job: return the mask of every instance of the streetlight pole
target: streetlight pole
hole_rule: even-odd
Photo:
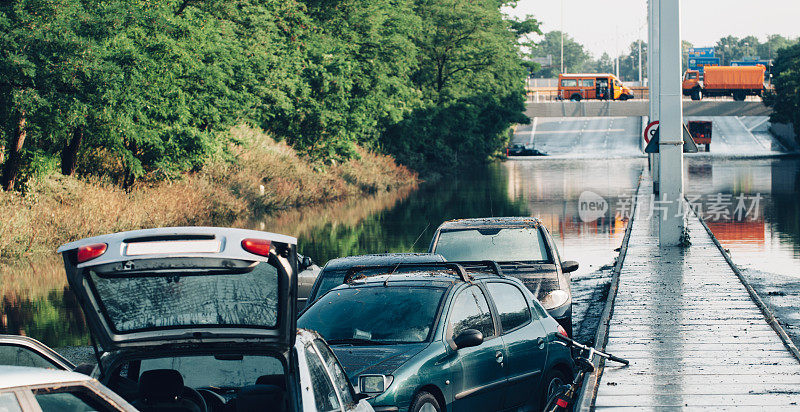
[[[561,69],[560,71],[562,75],[564,72],[564,0],[561,0],[561,27],[560,32],[561,36],[560,55],[561,65]]]

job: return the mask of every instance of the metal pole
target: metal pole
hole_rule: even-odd
[[[683,134],[681,74],[680,0],[661,0],[659,6],[660,87],[659,100],[659,148],[660,200],[665,201],[659,217],[659,242],[661,246],[675,246],[681,243],[684,231],[684,219],[679,206],[683,199]]]
[[[638,77],[639,87],[643,86],[642,77],[642,41],[640,37],[638,44],[638,56],[639,60],[638,71]]]
[[[660,81],[659,70],[660,66],[659,47],[659,10],[660,0],[649,0],[649,36],[650,41],[648,49],[648,62],[649,68],[648,72],[649,94],[649,121],[655,121],[659,120],[659,90]],[[659,154],[650,154],[650,161],[651,175],[654,182],[654,194],[659,192]]]
[[[561,0],[561,30],[560,28],[561,39],[560,52],[561,68],[560,73],[563,74],[564,72],[564,0]]]

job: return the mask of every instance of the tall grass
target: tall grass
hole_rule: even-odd
[[[243,225],[250,216],[306,205],[327,202],[415,185],[417,176],[387,157],[360,150],[360,159],[337,165],[324,165],[313,163],[300,156],[288,145],[275,141],[263,132],[244,126],[231,129],[232,137],[241,143],[228,148],[228,156],[219,155],[209,162],[201,172],[186,175],[180,180],[149,185],[139,185],[128,192],[102,179],[65,177],[56,173],[31,182],[26,193],[0,192],[0,264],[11,263],[23,257],[53,254],[56,247],[62,243],[94,235],[141,228],[186,225]]]

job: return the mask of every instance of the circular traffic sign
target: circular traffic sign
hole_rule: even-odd
[[[655,135],[657,128],[656,126],[659,124],[659,121],[653,121],[649,123],[645,129],[644,134],[644,138],[647,144],[648,143],[649,143],[653,135]]]

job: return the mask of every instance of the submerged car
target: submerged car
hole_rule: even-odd
[[[356,266],[376,266],[389,265],[401,263],[415,263],[444,262],[445,260],[441,255],[426,253],[384,253],[382,254],[372,254],[343,257],[330,260],[325,265],[310,290],[307,300],[309,304],[330,290],[342,284],[346,274],[352,268]]]
[[[341,361],[352,382],[356,382],[360,393],[371,396],[370,402],[377,411],[453,411],[540,410],[549,395],[572,377],[573,362],[570,351],[555,335],[567,333],[546,311],[527,288],[517,279],[503,275],[498,266],[492,262],[481,264],[471,262],[394,265],[379,267],[353,268],[342,285],[322,296],[298,318],[298,326],[317,330],[328,342]]]
[[[297,266],[296,238],[251,230],[198,227],[141,230],[94,237],[63,245],[57,252],[62,253],[69,284],[83,310],[94,341],[99,362],[91,374],[140,410],[237,411],[262,410],[266,404],[275,411],[371,411],[369,404],[356,394],[339,363],[324,341],[314,332],[296,329]]]
[[[440,254],[450,261],[478,261],[487,260],[496,261],[501,267],[504,274],[520,279],[548,311],[565,329],[572,337],[572,298],[570,280],[568,274],[578,269],[578,263],[573,261],[562,261],[552,237],[547,229],[538,219],[530,217],[503,217],[499,218],[478,218],[454,220],[445,222],[436,229],[428,252]]]
[[[137,412],[135,408],[119,396],[92,378],[83,374],[59,369],[19,366],[0,366],[0,411],[17,412],[94,411],[106,411]]]

